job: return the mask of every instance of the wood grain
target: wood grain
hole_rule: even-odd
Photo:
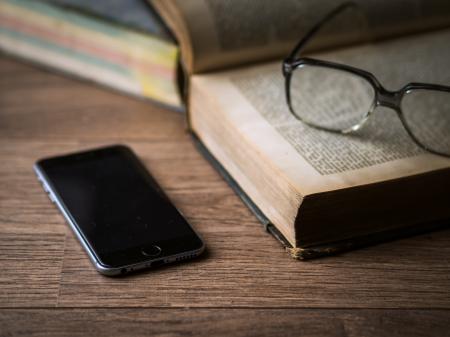
[[[132,332],[134,336],[256,336],[326,336],[330,337],[413,336],[449,336],[448,323],[450,312],[445,310],[344,310],[327,310],[295,309],[287,311],[283,309],[169,309],[89,309],[21,310],[0,310],[0,328],[4,336],[26,335],[31,336],[86,336],[86,334],[99,337],[110,337],[128,335]]]
[[[450,306],[450,231],[437,232],[380,245],[338,256],[307,262],[292,261],[277,242],[265,232],[254,217],[222,179],[197,151],[186,131],[182,114],[107,91],[92,85],[54,75],[0,56],[0,267],[0,327],[1,335],[54,335],[81,334],[88,330],[93,335],[115,335],[130,329],[138,335],[147,335],[153,332],[161,335],[212,334],[226,335],[230,331],[238,335],[269,335],[282,329],[284,334],[347,336],[374,336],[390,330],[391,335],[420,336],[433,332],[450,331],[448,310]],[[173,200],[206,241],[208,252],[196,261],[119,278],[107,278],[96,272],[68,227],[37,181],[32,170],[33,164],[38,158],[115,143],[128,144],[152,171]]]

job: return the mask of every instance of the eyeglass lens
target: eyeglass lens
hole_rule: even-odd
[[[343,131],[351,128],[359,124],[370,110],[375,98],[375,92],[371,84],[363,78],[344,71],[325,67],[306,65],[302,65],[292,73],[290,88],[291,105],[293,112],[298,118],[307,123],[316,126],[337,131]]]
[[[450,155],[450,92],[424,89],[416,89],[406,92],[402,99],[401,108],[404,120],[407,127],[419,143],[429,149],[439,153]]]
[[[365,119],[370,111],[374,108],[375,96],[375,91],[371,84],[364,78],[346,71],[326,67],[310,65],[301,65],[292,73],[290,87],[290,95],[292,112],[301,120],[311,125],[325,129],[343,132],[357,128]],[[417,142],[427,149],[446,155],[450,155],[450,92],[424,89],[413,89],[404,94],[401,104],[402,116],[405,126],[413,136]]]

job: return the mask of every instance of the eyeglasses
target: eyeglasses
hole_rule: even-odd
[[[408,134],[417,145],[427,151],[450,158],[450,87],[441,85],[421,83],[410,83],[397,91],[390,91],[385,89],[372,73],[347,65],[310,58],[299,57],[307,43],[326,23],[345,10],[356,5],[350,1],[338,7],[313,27],[297,45],[283,63],[282,69],[285,80],[286,99],[291,113],[299,120],[315,128],[332,132],[345,134],[358,130],[378,107],[383,106],[394,110],[397,114]]]

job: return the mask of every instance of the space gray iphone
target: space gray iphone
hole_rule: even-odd
[[[141,269],[196,257],[205,249],[202,241],[178,210],[173,205],[150,174],[128,147],[119,145],[99,149],[40,160],[34,166],[37,175],[51,199],[58,207],[68,222],[99,272],[106,275],[118,275]]]

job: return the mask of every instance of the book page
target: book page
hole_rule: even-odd
[[[431,154],[417,146],[408,135],[395,111],[385,108],[377,108],[361,129],[349,134],[338,134],[313,128],[301,122],[292,115],[287,106],[285,96],[284,79],[281,72],[281,62],[273,62],[268,64],[208,75],[194,77],[193,82],[202,85],[213,96],[225,113],[223,117],[233,124],[241,135],[248,141],[248,145],[264,155],[269,161],[280,167],[282,172],[294,183],[303,195],[370,183],[412,175],[450,166],[450,159]],[[448,66],[450,58],[450,29],[383,42],[376,45],[355,47],[309,56],[317,58],[351,65],[372,72],[387,89],[398,90],[409,82],[424,82],[448,85],[450,81]],[[334,97],[334,104],[339,105],[339,97]],[[333,85],[323,87],[333,91]],[[428,111],[424,111],[424,117],[429,118]],[[322,95],[334,95],[326,92]]]
[[[150,0],[173,31],[180,44],[184,63],[189,73],[197,73],[220,69],[246,63],[285,57],[308,30],[328,13],[345,0],[326,0],[283,0],[279,1],[263,0],[254,1],[250,0]],[[441,0],[357,0],[360,10],[346,13],[339,19],[329,23],[324,32],[312,48],[330,47],[351,43],[370,37],[377,38],[449,25],[450,21],[450,2]]]

